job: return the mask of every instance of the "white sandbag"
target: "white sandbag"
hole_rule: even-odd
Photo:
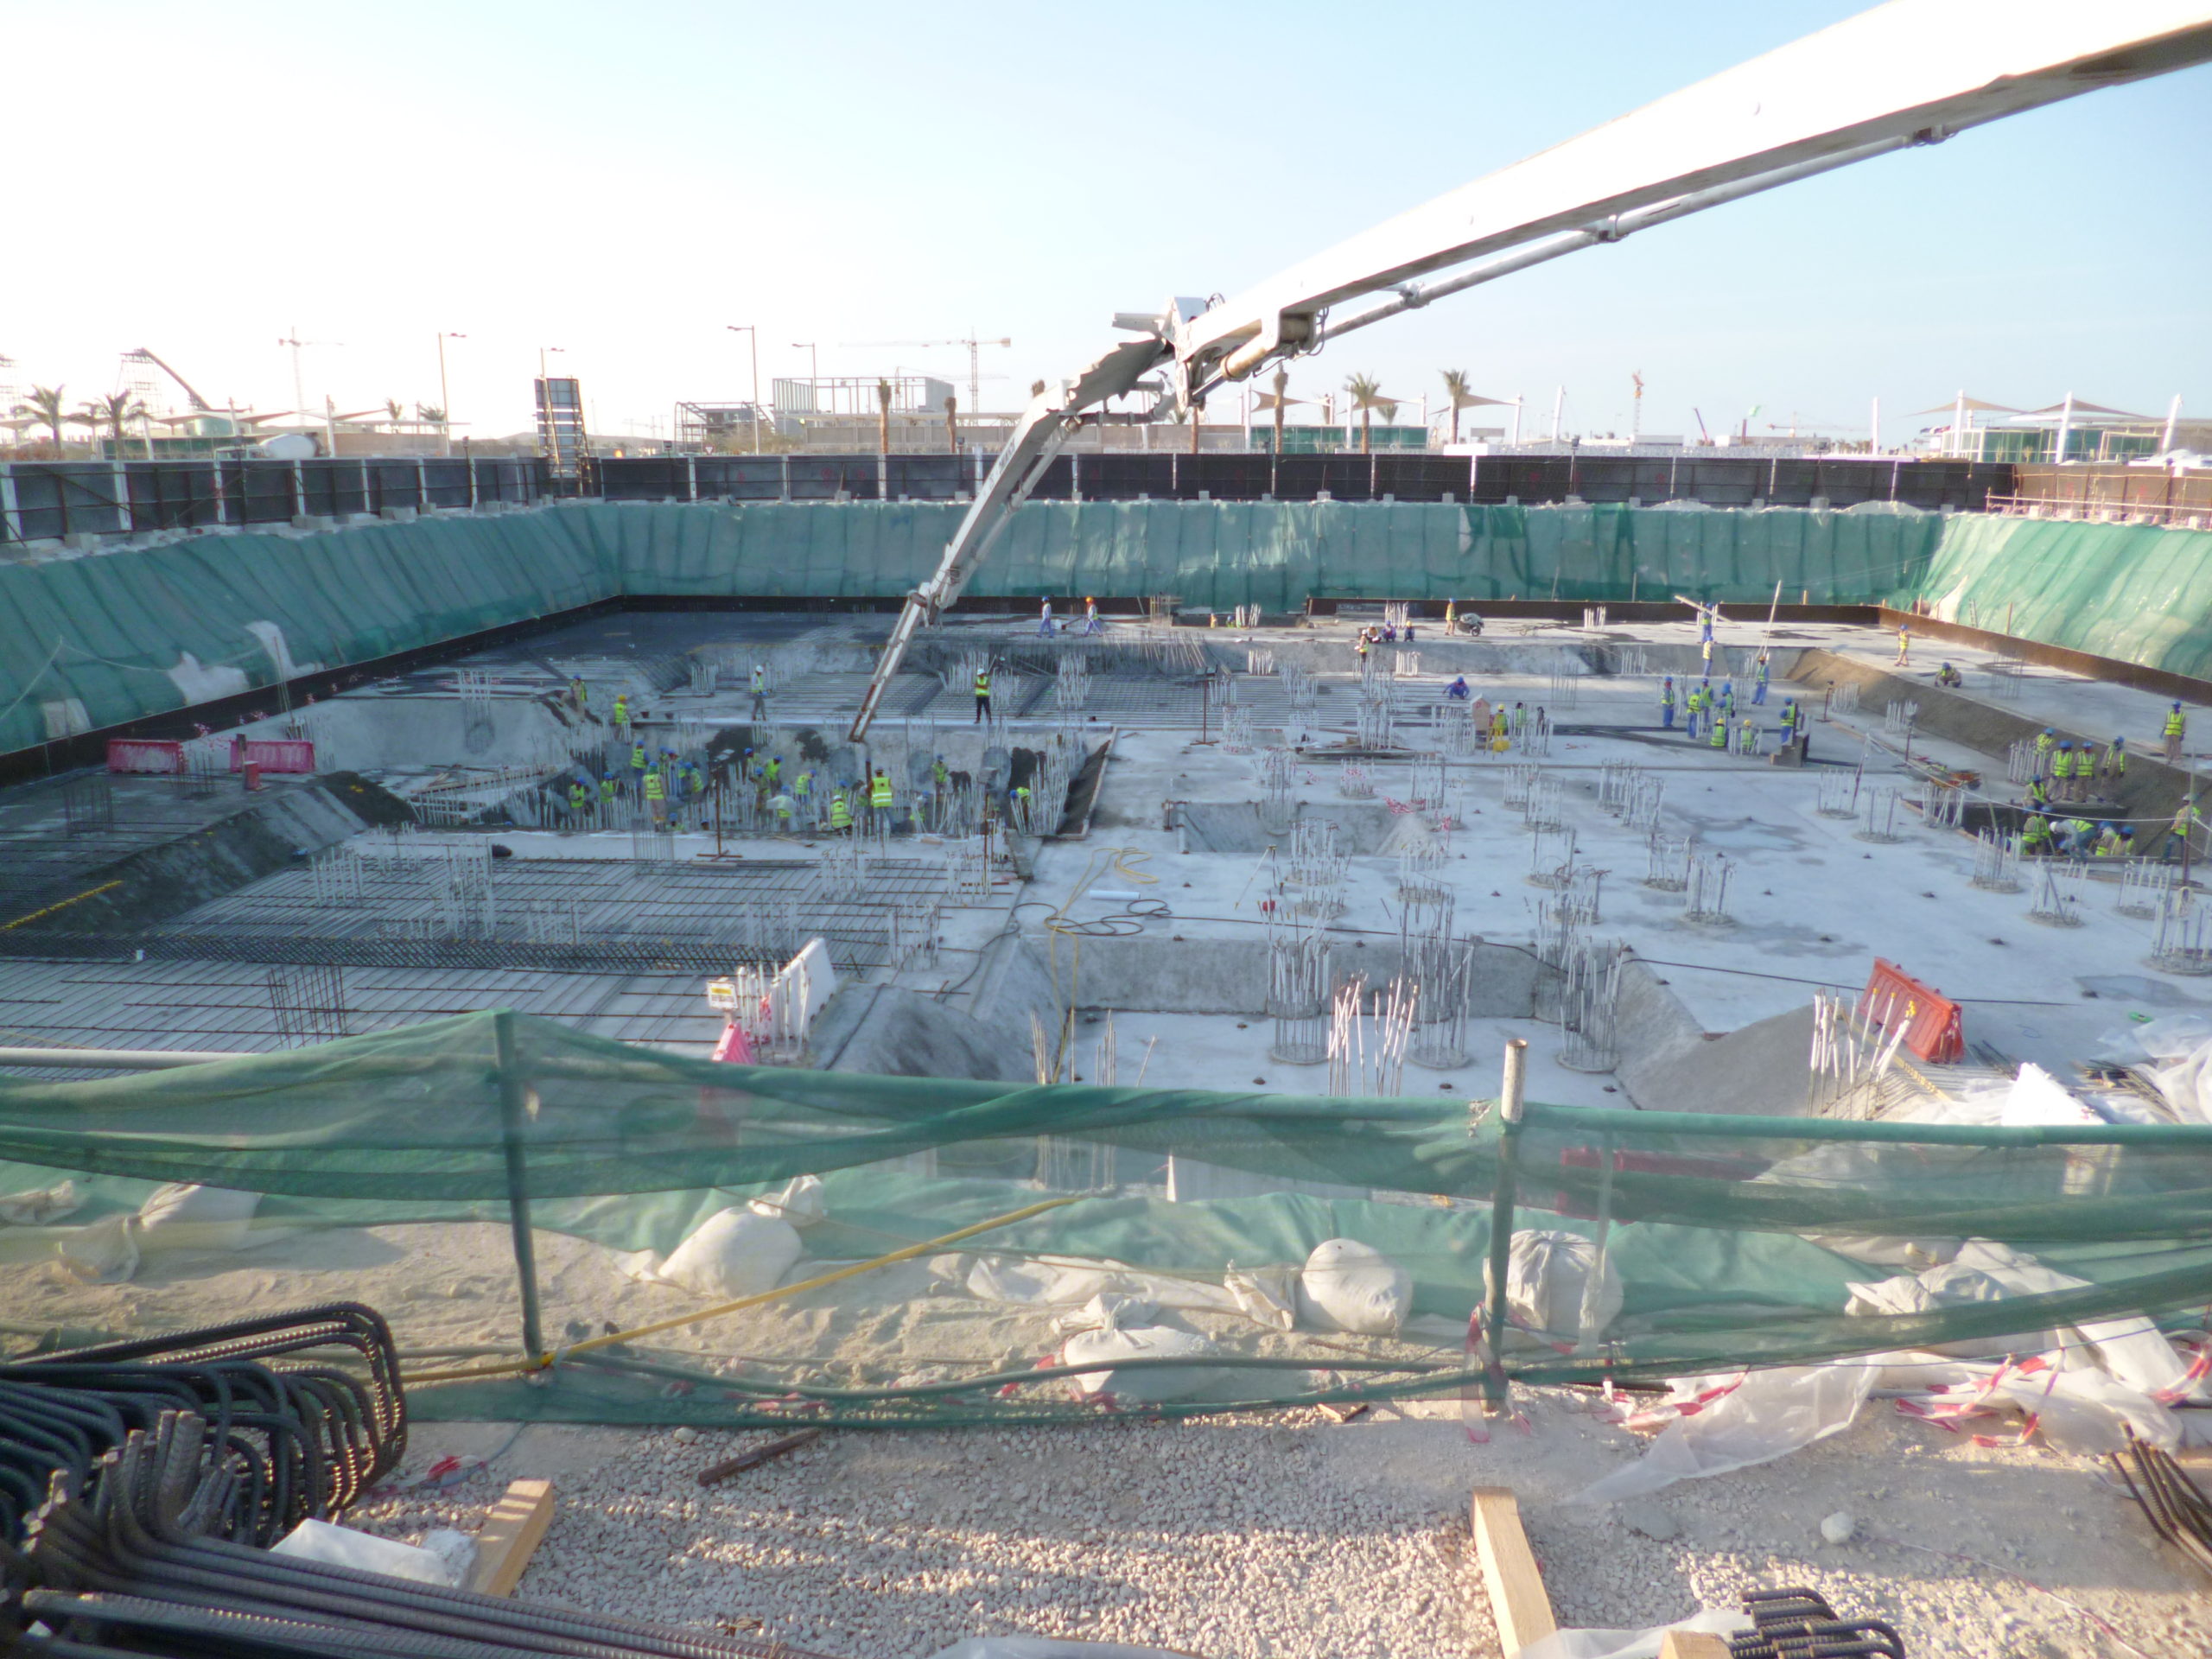
[[[1413,1282],[1408,1271],[1380,1251],[1359,1242],[1340,1238],[1324,1241],[1311,1253],[1299,1279],[1297,1303],[1300,1323],[1310,1329],[1377,1336],[1395,1335],[1408,1313]]]
[[[1224,1287],[1234,1299],[1239,1311],[1255,1322],[1271,1329],[1287,1332],[1296,1326],[1297,1286],[1294,1270],[1282,1266],[1239,1270],[1231,1263],[1224,1276]]]
[[[1676,1631],[1730,1636],[1753,1630],[1753,1620],[1740,1611],[1709,1609],[1673,1624],[1645,1630],[1562,1629],[1520,1648],[1515,1659],[1658,1659],[1668,1632]]]
[[[1745,1374],[1738,1380],[1725,1376],[1670,1380],[1670,1403],[1688,1404],[1717,1389],[1726,1390],[1668,1425],[1638,1461],[1601,1478],[1577,1495],[1575,1501],[1611,1503],[1654,1492],[1682,1478],[1707,1477],[1773,1460],[1844,1429],[1853,1421],[1876,1380],[1877,1368],[1852,1361],[1813,1366],[1784,1368]]]
[[[1109,1259],[1049,1255],[1029,1257],[949,1253],[930,1259],[932,1276],[959,1287],[979,1300],[1017,1306],[1079,1308],[1103,1293],[1144,1300],[1159,1307],[1234,1314],[1241,1310],[1236,1297],[1224,1285],[1145,1272]]]
[[[662,1281],[709,1298],[729,1299],[760,1294],[774,1287],[801,1256],[804,1248],[797,1230],[786,1221],[735,1207],[718,1211],[694,1230],[670,1255],[657,1276]]]
[[[1158,1321],[1158,1306],[1142,1299],[1126,1296],[1114,1292],[1102,1292],[1078,1308],[1062,1313],[1054,1320],[1054,1330],[1063,1335],[1154,1325]]]
[[[148,1252],[168,1249],[234,1250],[246,1243],[259,1194],[213,1186],[172,1183],[159,1188],[144,1201],[138,1213],[140,1249]]]
[[[83,1201],[73,1179],[65,1179],[49,1186],[0,1196],[0,1224],[44,1225],[62,1219],[80,1208]]]
[[[796,1228],[804,1229],[822,1221],[827,1214],[823,1183],[817,1175],[805,1174],[793,1178],[777,1192],[751,1199],[747,1206],[753,1213],[785,1221]]]
[[[140,1258],[137,1239],[139,1223],[136,1215],[115,1215],[79,1228],[67,1230],[57,1244],[57,1257],[73,1276],[88,1282],[124,1282],[134,1277]]]
[[[1508,1317],[1510,1323],[1554,1344],[1579,1344],[1596,1339],[1619,1313],[1624,1302],[1624,1286],[1610,1256],[1600,1265],[1595,1243],[1580,1235],[1561,1230],[1516,1230],[1510,1244],[1507,1287]],[[1484,1262],[1485,1299],[1491,1293],[1489,1264]]]
[[[448,1560],[438,1553],[315,1519],[304,1520],[272,1547],[272,1552],[300,1560],[346,1567],[443,1587],[458,1587],[461,1583]]]
[[[1103,1329],[1071,1335],[1062,1346],[1060,1363],[1079,1365],[1127,1359],[1166,1359],[1210,1356],[1217,1351],[1212,1342],[1201,1336],[1157,1325],[1129,1329]],[[1213,1384],[1217,1375],[1201,1364],[1090,1372],[1071,1380],[1079,1394],[1090,1398],[1108,1395],[1125,1404],[1146,1404],[1184,1398],[1202,1392]]]

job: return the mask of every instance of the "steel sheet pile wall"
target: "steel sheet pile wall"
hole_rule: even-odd
[[[1940,613],[2014,631],[2024,637],[2199,677],[2212,676],[2212,533],[2108,525],[1896,513],[1394,504],[1130,501],[1033,503],[1023,509],[970,590],[980,595],[1179,595],[1186,606],[1296,610],[1309,597],[1610,600],[1686,595],[1752,605],[1773,597],[1821,603],[1935,601]],[[537,512],[444,518],[307,534],[247,532],[0,566],[0,753],[606,600],[626,597],[898,598],[930,574],[962,510],[953,504],[569,504]]]

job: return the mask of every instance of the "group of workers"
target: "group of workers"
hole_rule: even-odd
[[[1663,676],[1659,692],[1662,730],[1675,730],[1678,702],[1683,713],[1686,741],[1696,742],[1702,734],[1709,747],[1756,754],[1762,728],[1753,716],[1739,709],[1733,677],[1725,677],[1717,689],[1707,677],[1678,693],[1675,676]],[[1795,698],[1786,699],[1777,718],[1785,744],[1805,736],[1805,715]],[[1755,668],[1755,680],[1743,708],[1764,705],[1770,688],[1770,667],[1767,654],[1762,651]]]
[[[1040,637],[1049,637],[1074,631],[1073,618],[1056,621],[1051,599],[1047,597],[1041,601],[1038,631]],[[1095,598],[1087,596],[1084,600],[1084,618],[1080,632],[1086,635],[1096,635],[1103,632],[1103,626],[1099,616]]]

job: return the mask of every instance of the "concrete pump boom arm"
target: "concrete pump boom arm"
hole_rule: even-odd
[[[950,603],[1089,407],[1132,390],[1148,372],[1173,364],[1156,417],[1191,413],[1212,386],[1248,378],[1274,359],[1317,352],[1327,339],[1550,258],[1789,181],[2078,95],[2212,60],[2212,0],[2130,0],[2099,6],[2060,0],[1895,0],[1673,94],[1387,221],[1217,305],[1179,299],[1160,314],[1120,314],[1115,326],[1141,334],[1032,402],[947,548],[938,572],[908,600],[851,729],[855,741],[864,734],[915,631]],[[1332,309],[1369,296],[1389,296],[1352,316],[1332,318]]]

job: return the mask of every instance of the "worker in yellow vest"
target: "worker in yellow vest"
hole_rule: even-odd
[[[626,735],[630,724],[629,702],[626,693],[616,696],[613,705],[613,717],[619,738]]]
[[[2193,828],[2202,827],[2205,821],[2196,806],[2195,797],[2185,798],[2177,811],[2170,829],[2164,850],[2164,859],[2172,861],[2189,851],[2189,837]]]
[[[830,822],[832,833],[847,833],[852,828],[852,818],[846,790],[841,786],[834,791],[830,800]]]
[[[2172,703],[2163,727],[2165,760],[2170,764],[2178,764],[2182,757],[2182,746],[2186,729],[2186,721],[2181,702],[2177,701]]]
[[[2071,741],[2060,743],[2051,767],[2056,798],[2062,802],[2074,800],[2075,758]]]
[[[662,773],[658,768],[645,771],[644,777],[644,796],[647,809],[656,828],[664,823],[666,817],[666,787]]]
[[[2126,778],[2127,766],[2127,756],[2124,736],[2116,736],[2105,751],[2101,766],[2101,776],[2108,780],[2118,781]]]
[[[1725,717],[1717,715],[1710,721],[1710,734],[1707,746],[1718,749],[1725,749],[1727,744],[1728,723]]]
[[[879,766],[870,779],[868,788],[868,804],[874,818],[871,828],[888,831],[893,805],[893,792],[892,782],[886,772]]]
[[[990,715],[991,702],[991,679],[988,668],[978,670],[974,677],[975,723],[984,723]]]

